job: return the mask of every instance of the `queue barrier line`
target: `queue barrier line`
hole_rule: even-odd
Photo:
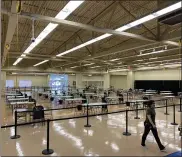
[[[87,124],[85,125],[89,125],[88,122],[88,117],[90,117],[104,115],[117,113],[126,112],[126,131],[122,133],[124,134],[122,135],[129,136],[132,134],[128,132],[128,111],[136,111],[136,109],[134,110],[130,110],[126,109],[126,110],[111,112],[107,113],[103,113],[95,115],[88,115],[88,111],[86,116],[69,117],[65,118],[54,119],[50,120],[50,119],[40,121],[25,123],[17,124],[17,111],[15,111],[15,125],[12,125],[14,126],[15,126],[15,135],[11,137],[11,139],[15,139],[20,138],[20,135],[17,135],[17,126],[32,124],[43,122],[47,122],[47,142],[46,146],[47,146],[42,152],[43,155],[49,155],[53,153],[54,151],[54,150],[49,148],[50,142],[49,136],[50,132],[50,128],[49,125],[51,121],[65,120],[72,119],[84,118],[87,117]],[[181,105],[179,104],[175,105],[174,103],[173,105],[169,105],[168,107],[174,106],[173,107],[174,122],[175,124],[175,107]],[[167,106],[158,106],[160,107],[154,107],[157,108],[163,108]],[[5,128],[10,127],[10,126],[2,126],[1,128]],[[140,110],[145,110],[145,108],[141,108],[143,109],[137,109]],[[172,122],[171,124],[173,125]],[[11,128],[12,126],[11,124]]]
[[[126,112],[127,111],[126,110],[119,110],[120,111],[116,111],[104,113],[100,113],[92,115],[88,115],[88,118],[89,117],[100,116],[104,115],[113,114],[119,113]],[[87,115],[84,115],[82,116],[66,117],[64,118],[50,119],[50,121],[56,121],[63,120],[76,119],[83,118],[87,117]],[[35,121],[31,122],[21,123],[17,124],[17,126],[20,126],[34,124],[48,121],[46,120],[38,120],[40,121]],[[1,128],[5,128],[14,127],[15,125],[16,124],[11,124],[13,125],[7,125],[1,126]],[[158,106],[160,107],[155,107],[155,109],[158,108],[164,108],[167,106]],[[174,106],[178,106],[181,104],[178,104],[174,105],[169,105],[168,107]],[[128,111],[132,111],[130,112],[136,111],[136,109],[131,110],[130,108],[129,110],[127,110]],[[145,108],[141,108],[143,109],[138,109],[139,111],[146,110]],[[16,121],[16,118],[15,119]]]

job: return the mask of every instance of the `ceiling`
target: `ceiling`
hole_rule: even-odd
[[[138,68],[143,66],[160,65],[168,63],[176,64],[180,60],[179,47],[163,42],[168,40],[178,43],[180,36],[181,28],[180,24],[172,25],[174,26],[162,24],[157,19],[146,22],[139,26],[127,30],[127,32],[139,35],[148,39],[152,39],[153,41],[144,40],[133,38],[127,36],[115,35],[99,41],[59,57],[56,57],[56,55],[97,37],[104,34],[103,33],[86,30],[75,27],[71,27],[60,24],[41,42],[15,66],[20,68],[30,67],[44,60],[49,60],[49,61],[36,67],[44,70],[48,69],[65,69],[69,68],[76,71],[82,71],[91,70],[100,71],[119,68],[123,69],[132,68]],[[105,28],[113,30],[142,17],[162,8],[168,6],[171,1],[154,1],[148,0],[142,1],[136,0],[138,1],[85,1],[72,13],[65,19],[67,20],[89,25],[105,29]],[[6,49],[5,47],[7,43],[8,26],[10,18],[7,14],[2,13],[1,19],[2,25],[2,43],[2,54],[5,58],[4,68],[12,67],[13,64],[16,60],[25,50],[31,43],[32,33],[32,20],[18,15],[15,16],[16,20],[15,29],[10,35],[12,39],[7,53],[5,53]],[[22,12],[53,17],[70,1],[23,1],[21,5],[21,12]],[[34,32],[35,38],[40,34],[43,29],[47,26],[48,22],[40,20],[35,20],[34,26],[35,26]],[[13,6],[11,1],[2,0],[1,8],[11,11]],[[150,53],[167,48],[164,52],[140,56],[140,51],[144,51],[141,53]]]

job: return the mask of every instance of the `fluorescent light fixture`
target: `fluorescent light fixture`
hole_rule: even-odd
[[[160,10],[152,14],[154,15],[158,16],[157,17],[168,13],[181,8],[181,2],[177,2],[179,3],[176,3],[170,6]]]
[[[82,66],[87,66],[95,64],[96,63],[87,63],[89,64],[85,64]]]
[[[49,61],[50,60],[45,60],[43,61],[38,63],[33,66],[37,66],[40,65]]]
[[[116,61],[120,59],[118,58],[110,60],[111,61]]]
[[[69,67],[72,68],[77,68],[79,66],[72,66],[74,67]]]
[[[154,54],[165,52],[168,50],[160,50],[158,51],[157,51],[149,53],[142,54],[136,55],[138,56],[142,56]]]
[[[12,72],[13,75],[16,75],[17,73]]]
[[[61,56],[69,53],[84,47],[91,44],[101,40],[108,37],[112,35],[113,34],[106,34],[102,35],[94,39],[88,41],[82,44],[75,47],[64,52],[57,55],[56,56],[60,57]]]
[[[175,46],[179,46],[179,43],[178,42],[168,41],[163,42],[166,44],[174,45]]]
[[[23,58],[18,58],[13,64],[14,66],[18,64]]]
[[[137,62],[140,61],[139,62],[144,60],[136,60]]]
[[[93,75],[89,74],[88,77],[89,75],[89,77]]]
[[[154,60],[159,58],[157,57],[153,58],[149,58],[149,60]]]
[[[116,64],[118,64],[119,65],[123,63],[121,62],[120,62]]]
[[[158,17],[167,13],[171,12],[180,8],[181,8],[181,2],[179,2],[170,6],[160,10],[154,13],[148,15],[137,20],[123,26],[117,29],[115,30],[117,31],[121,31],[119,32],[125,31],[133,27],[135,27],[145,22],[149,21]],[[109,34],[107,33],[105,34],[100,36],[94,39],[88,41],[71,49],[68,50],[57,55],[55,56],[61,56],[69,53],[84,47],[88,45],[92,44],[96,42],[111,36],[113,34]],[[171,44],[175,44],[177,43],[173,43]]]
[[[35,42],[31,43],[31,45],[22,53],[26,54],[30,53],[33,49],[34,48],[50,33],[59,25],[57,24],[49,23],[45,28],[38,36],[35,40]],[[54,17],[60,19],[65,19],[77,8],[85,1],[83,0],[81,1],[69,1],[65,7]],[[15,65],[21,61],[22,59],[19,61],[18,60],[17,62],[18,58],[13,65]]]
[[[93,67],[89,67],[92,68],[96,68],[101,66],[95,66]]]
[[[109,72],[119,72],[124,71],[128,71],[128,69],[112,69],[114,70],[109,70]]]
[[[164,65],[164,67],[172,68],[177,67],[181,67],[181,64],[174,64],[172,65]]]

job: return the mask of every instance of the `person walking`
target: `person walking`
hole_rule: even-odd
[[[165,150],[165,148],[162,144],[159,138],[158,133],[155,122],[155,118],[156,114],[155,109],[155,102],[152,100],[151,99],[148,103],[148,106],[146,112],[146,119],[144,123],[144,133],[143,133],[141,145],[144,146],[145,146],[145,142],[148,134],[149,134],[150,130],[151,130],[154,136],[160,150],[163,151]]]

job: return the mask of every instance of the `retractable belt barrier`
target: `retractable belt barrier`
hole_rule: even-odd
[[[54,121],[67,120],[72,119],[87,118],[87,122],[85,126],[86,127],[91,127],[91,125],[89,123],[89,117],[91,117],[105,115],[117,113],[120,113],[125,112],[126,114],[126,131],[122,133],[124,134],[122,135],[129,136],[132,134],[129,132],[128,131],[128,112],[131,112],[136,111],[136,109],[129,109],[117,111],[109,112],[105,113],[101,113],[93,115],[89,115],[88,112],[88,104],[87,106],[87,115],[79,116],[70,117],[64,118],[52,119],[42,120],[31,122],[17,124],[17,111],[15,111],[15,123],[16,124],[12,125],[1,126],[1,128],[15,127],[14,131],[14,135],[10,137],[12,138],[10,139],[15,139],[20,138],[20,135],[17,134],[17,126],[29,125],[31,124],[47,122],[47,145],[46,149],[42,151],[42,154],[47,155],[51,154],[55,151],[54,150],[49,148],[50,144],[50,141],[49,137],[50,133],[50,122]],[[177,125],[177,123],[175,121],[175,107],[180,105],[182,104],[174,104],[172,105],[168,105],[168,107],[173,107],[173,123],[170,124],[172,125]],[[139,110],[140,111],[145,110],[145,108],[141,108],[139,109],[137,108],[137,115]],[[156,109],[159,108],[165,108],[166,106],[167,105],[163,106],[155,107]],[[61,110],[59,109],[51,109],[54,110]],[[49,111],[50,109],[48,110],[43,110],[45,111]],[[62,107],[61,109],[63,109]],[[66,109],[65,107],[64,109]],[[29,110],[28,112],[30,112]]]

